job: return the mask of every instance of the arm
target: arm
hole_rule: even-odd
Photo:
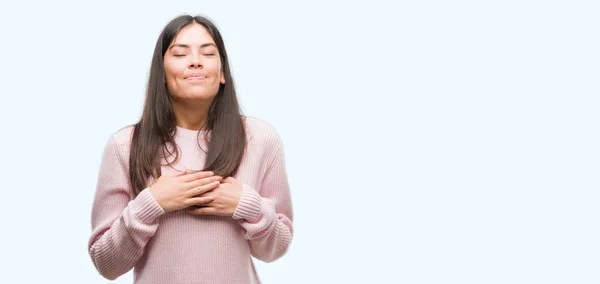
[[[265,175],[262,185],[259,191],[245,184],[243,185],[241,198],[233,216],[245,230],[245,238],[249,240],[252,255],[258,259],[267,262],[275,261],[286,253],[293,237],[293,213],[289,186],[285,166],[283,146],[278,138],[277,140],[273,160]]]
[[[93,204],[91,221],[92,227],[92,234],[89,241],[88,250],[95,267],[103,277],[113,280],[131,270],[137,261],[143,255],[145,245],[158,229],[158,217],[164,213],[163,209],[157,204],[147,188],[142,191],[134,200],[130,198],[128,177],[125,162],[119,152],[119,146],[112,137],[105,147],[101,162],[99,175]]]

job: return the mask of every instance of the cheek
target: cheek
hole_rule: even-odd
[[[179,92],[178,89],[179,89],[179,85],[177,81],[177,77],[176,72],[171,66],[168,69],[166,65],[165,68],[165,74],[166,84],[170,92],[175,93]]]
[[[220,77],[221,71],[221,66],[220,62],[217,61],[210,65],[210,73],[212,73],[213,77]]]
[[[165,64],[164,69],[165,67],[165,75],[168,80],[173,80],[182,75],[185,70],[185,65],[181,66],[180,65],[182,64],[178,64],[173,62],[170,62]]]
[[[176,82],[175,79],[176,79],[172,72],[165,70],[165,76],[166,82],[168,86],[175,86]]]

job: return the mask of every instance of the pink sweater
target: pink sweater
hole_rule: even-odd
[[[260,283],[251,255],[265,262],[274,261],[286,253],[293,237],[293,211],[285,166],[283,145],[275,129],[265,122],[248,116],[245,121],[248,143],[246,153],[235,177],[243,186],[242,196],[233,216],[227,217],[208,215],[192,215],[184,210],[165,213],[146,188],[134,199],[128,180],[128,166],[132,127],[125,128],[113,134],[104,148],[91,216],[92,232],[89,242],[89,253],[97,270],[107,279],[115,279],[134,268],[134,283],[172,283],[176,284],[193,283]],[[206,154],[198,147],[196,137],[199,132],[178,127],[175,139],[181,151],[181,158],[175,166],[176,170],[203,169]],[[206,142],[200,134],[200,144],[206,150]],[[162,166],[163,173],[174,170],[167,166]]]

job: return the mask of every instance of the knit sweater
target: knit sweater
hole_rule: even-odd
[[[209,215],[192,215],[184,209],[165,213],[149,191],[152,179],[137,197],[133,195],[129,180],[129,157],[133,125],[114,132],[106,144],[102,157],[91,215],[92,234],[89,240],[89,254],[97,270],[103,277],[113,280],[133,269],[134,283],[142,284],[157,283],[163,284],[208,283],[261,283],[253,262],[253,257],[264,262],[271,262],[283,256],[287,251],[293,236],[293,212],[284,159],[283,145],[279,135],[271,125],[259,119],[246,117],[244,121],[247,137],[247,148],[237,173],[233,177],[242,184],[242,195],[232,217]],[[167,165],[162,166],[162,174],[176,170],[203,169],[207,146],[203,130],[198,131],[177,127],[174,139],[180,151],[180,159],[171,167]]]

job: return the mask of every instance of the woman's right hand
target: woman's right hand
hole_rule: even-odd
[[[218,187],[223,177],[218,176],[214,176],[214,173],[209,171],[202,171],[186,174],[185,170],[180,172],[177,171],[164,174],[148,189],[156,201],[165,212],[169,212],[186,208],[193,205],[202,205],[212,201],[213,197],[209,196],[203,197],[197,197],[197,196],[214,189]]]

